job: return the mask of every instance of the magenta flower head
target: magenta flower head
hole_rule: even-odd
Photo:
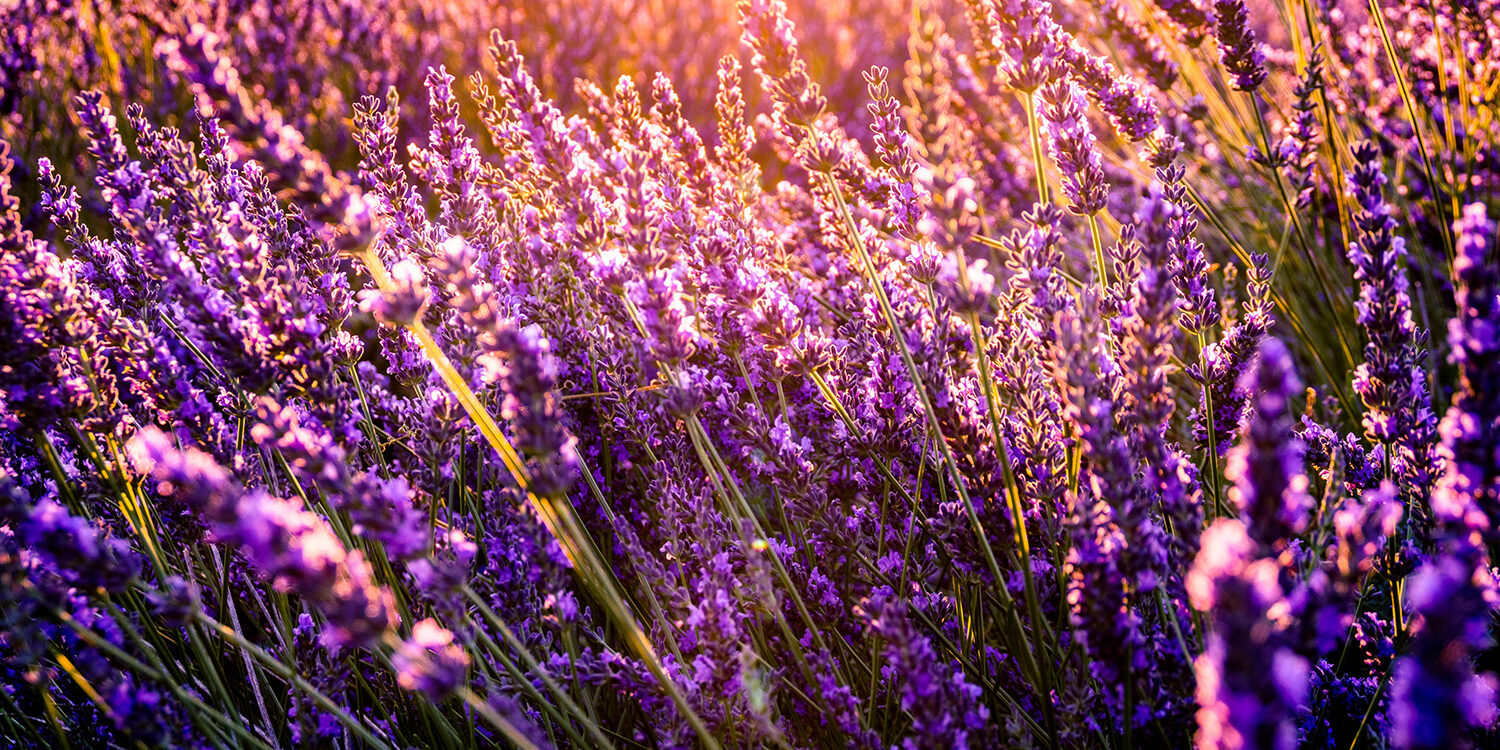
[[[1276,559],[1260,556],[1260,546],[1247,532],[1245,524],[1235,519],[1219,519],[1202,534],[1200,552],[1185,582],[1193,607],[1209,615],[1214,629],[1207,635],[1204,651],[1196,658],[1198,750],[1242,750],[1248,748],[1291,750],[1296,746],[1296,711],[1307,692],[1309,663],[1292,648],[1292,641],[1272,615],[1289,605],[1281,582],[1284,566]]]

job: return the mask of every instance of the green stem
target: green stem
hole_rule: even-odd
[[[571,698],[557,681],[538,663],[508,626],[472,588],[465,584],[461,588],[462,593],[474,604],[488,624],[499,632],[506,645],[518,655],[527,669],[539,677],[566,710],[578,719],[590,736],[591,743],[594,747],[613,748],[612,744],[602,733],[598,727]]]
[[[202,612],[194,612],[193,619],[207,630],[245,651],[270,672],[287,681],[307,695],[323,710],[332,715],[367,746],[384,750],[394,750],[390,745],[380,738],[345,709],[290,668],[228,626],[222,624]]]
[[[1207,427],[1208,437],[1207,456],[1209,461],[1208,470],[1213,495],[1212,502],[1208,504],[1208,511],[1205,515],[1205,524],[1211,523],[1221,509],[1222,483],[1219,470],[1218,446],[1219,440],[1217,435],[1211,385],[1208,380],[1208,368],[1205,332],[1201,329],[1197,333],[1199,346],[1200,364],[1200,371],[1204,378],[1201,384],[1204,401],[1204,422]]]
[[[1102,242],[1101,233],[1098,221],[1097,212],[1088,215],[1090,233],[1094,254],[1097,275],[1101,289],[1107,289],[1109,283],[1108,268]]]
[[[1034,98],[1034,92],[1018,92],[1025,114],[1027,123],[1039,203],[1043,206],[1051,202],[1045,173],[1043,149],[1040,132],[1041,128]]]
[[[243,727],[242,722],[225,717],[212,709],[180,686],[165,673],[142,662],[73,618],[70,613],[60,610],[53,610],[59,619],[71,628],[82,642],[107,654],[133,672],[141,676],[163,685],[197,715],[214,720],[243,740],[263,750],[273,750],[269,744]]]

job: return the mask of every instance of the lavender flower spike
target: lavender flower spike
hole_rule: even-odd
[[[1223,65],[1231,75],[1231,87],[1241,91],[1253,91],[1263,83],[1267,75],[1264,51],[1256,39],[1255,32],[1248,27],[1248,14],[1244,0],[1215,0],[1215,32],[1221,52]]]
[[[1487,629],[1495,604],[1494,584],[1487,570],[1478,570],[1455,555],[1428,564],[1408,581],[1406,603],[1412,609],[1415,631],[1411,653],[1395,662],[1392,680],[1392,745],[1403,750],[1439,750],[1471,747],[1469,729],[1490,727],[1495,722],[1497,684],[1494,675],[1475,675],[1472,656],[1490,644]]]
[[[1107,187],[1095,136],[1084,114],[1084,98],[1078,86],[1065,76],[1044,85],[1042,92],[1042,113],[1047,126],[1049,153],[1057,164],[1063,179],[1063,190],[1071,202],[1071,210],[1080,215],[1094,215],[1106,207]]]
[[[238,547],[278,590],[295,592],[316,605],[330,623],[322,638],[331,646],[371,646],[392,623],[394,615],[391,593],[375,584],[371,570],[360,551],[349,552],[322,517],[304,509],[299,501],[274,497],[261,490],[244,490],[211,457],[195,449],[178,449],[170,438],[156,428],[147,428],[132,438],[127,448],[137,468],[156,479],[158,494],[178,496],[209,520],[216,539]]]
[[[1366,332],[1365,361],[1355,370],[1354,387],[1365,407],[1363,426],[1370,441],[1390,446],[1394,469],[1409,491],[1417,493],[1425,506],[1425,494],[1435,467],[1435,426],[1427,389],[1426,374],[1419,361],[1417,328],[1414,321],[1406,267],[1407,252],[1404,238],[1395,233],[1396,223],[1383,189],[1389,180],[1381,170],[1378,148],[1369,142],[1353,146],[1355,165],[1349,180],[1357,206],[1355,240],[1349,244],[1349,257],[1361,292],[1356,305],[1359,322]]]
[[[1275,548],[1300,533],[1306,526],[1313,503],[1307,492],[1308,480],[1304,472],[1303,445],[1294,432],[1296,421],[1291,402],[1302,390],[1292,365],[1291,355],[1278,339],[1268,338],[1261,344],[1257,366],[1244,378],[1246,387],[1255,400],[1241,443],[1229,452],[1225,473],[1234,483],[1229,494],[1248,524],[1248,533],[1269,552],[1280,551]]]
[[[403,688],[428,694],[434,701],[441,701],[464,685],[470,660],[463,648],[454,643],[454,634],[430,618],[416,623],[408,640],[404,641],[392,656],[392,663],[396,670],[398,681]]]
[[[1296,746],[1295,711],[1307,692],[1309,664],[1291,648],[1287,635],[1270,614],[1287,606],[1286,594],[1280,582],[1284,566],[1276,559],[1258,556],[1259,545],[1250,537],[1244,523],[1235,519],[1219,519],[1203,533],[1200,551],[1186,582],[1193,607],[1210,615],[1214,628],[1207,636],[1204,651],[1196,659],[1198,714],[1197,750],[1291,750]]]
[[[1445,470],[1433,491],[1432,504],[1440,535],[1451,538],[1480,530],[1490,550],[1500,548],[1500,448],[1500,389],[1494,386],[1500,379],[1500,275],[1493,253],[1497,226],[1486,214],[1483,204],[1468,205],[1454,227],[1458,253],[1454,263],[1456,316],[1449,322],[1450,359],[1459,369],[1459,384],[1450,407],[1439,427],[1442,443],[1439,452]]]

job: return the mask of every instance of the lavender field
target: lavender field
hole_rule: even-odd
[[[682,748],[1370,750],[1500,748],[1500,568],[1500,0],[144,0],[0,0],[0,748]]]

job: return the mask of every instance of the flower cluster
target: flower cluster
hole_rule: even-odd
[[[1047,750],[1461,748],[1496,746],[1500,523],[1499,31],[1494,0],[1350,8],[1319,2],[1275,12],[1241,0],[606,1],[583,3],[306,0],[156,4],[23,0],[0,7],[0,739],[4,747],[1043,748]]]

